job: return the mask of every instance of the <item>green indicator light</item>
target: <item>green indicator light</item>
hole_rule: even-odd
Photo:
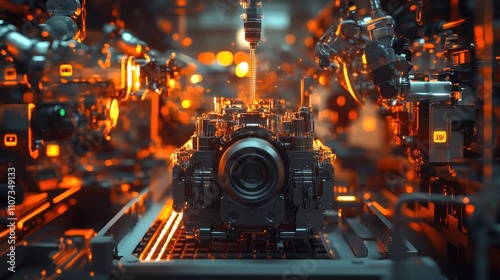
[[[59,112],[60,116],[63,117],[64,117],[66,113],[65,109],[61,108]]]

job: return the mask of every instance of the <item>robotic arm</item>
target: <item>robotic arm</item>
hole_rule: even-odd
[[[54,40],[52,42],[32,40],[19,33],[13,26],[0,23],[0,46],[4,48],[16,67],[17,74],[27,74],[29,89],[35,93],[36,98],[29,105],[19,101],[15,106],[30,106],[30,112],[23,115],[28,124],[22,130],[31,131],[26,138],[29,143],[26,150],[36,150],[44,140],[64,139],[71,136],[78,124],[85,124],[86,129],[96,129],[107,135],[116,124],[118,103],[130,98],[139,100],[144,98],[146,92],[165,93],[168,85],[168,80],[177,75],[178,71],[173,58],[166,59],[152,56],[152,52],[142,52],[140,56],[131,56],[112,48],[89,47],[75,40],[66,41]],[[2,136],[19,133],[9,132],[12,128],[8,119],[16,115],[10,112],[14,104],[0,106],[3,110],[7,110],[11,113],[4,113],[5,117],[0,125],[3,131]],[[128,46],[137,45],[145,45],[144,50],[149,50],[146,45],[135,39],[125,36],[128,40]],[[5,144],[3,148],[17,152],[21,151],[12,147]],[[1,99],[9,99],[5,93]],[[30,157],[36,157],[33,152]],[[82,123],[82,118],[87,120]]]

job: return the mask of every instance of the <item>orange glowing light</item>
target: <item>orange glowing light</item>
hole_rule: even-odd
[[[195,84],[201,82],[203,78],[200,74],[195,74],[191,76],[190,79],[191,83]]]
[[[104,161],[104,165],[107,166],[111,166],[112,164],[112,160],[108,159]]]
[[[321,103],[321,96],[318,94],[314,94],[313,92],[312,99],[312,103],[315,105],[317,105]]]
[[[208,65],[214,64],[216,61],[216,56],[214,53],[210,52],[203,52],[198,55],[198,61],[203,64]]]
[[[128,192],[130,189],[130,184],[122,184],[121,187],[121,191],[124,192]]]
[[[76,186],[76,187],[71,188],[67,190],[61,194],[57,196],[53,199],[53,203],[56,204],[67,198],[71,195],[75,193],[80,190],[80,186]]]
[[[175,212],[171,212],[171,214],[165,225],[159,235],[149,253],[145,259],[147,261],[151,261],[154,253],[164,238],[173,223],[174,223],[175,219],[179,214]]]
[[[90,240],[95,234],[93,233],[95,233],[93,229],[70,229],[64,232],[65,237],[66,236],[71,237],[79,236],[83,236],[85,240]]]
[[[316,37],[320,37],[324,34],[324,30],[321,28],[319,28],[315,30],[314,33]]]
[[[60,76],[65,77],[67,77],[72,76],[73,72],[73,68],[71,64],[61,64],[60,67]]]
[[[59,185],[59,188],[64,189],[68,189],[76,187],[80,188],[82,183],[81,179],[77,177],[71,176],[65,176],[62,181]]]
[[[37,149],[32,149],[35,147],[33,147],[30,142],[28,145],[30,147],[28,147],[30,154],[30,156],[34,159],[38,158],[39,152],[39,150]],[[36,106],[34,104],[30,103],[29,105],[28,103],[28,120],[31,121],[32,114]],[[31,139],[33,131],[32,133],[31,125],[28,129],[28,139]]]
[[[445,131],[434,131],[433,134],[433,142],[436,143],[446,143],[447,141],[447,132]]]
[[[358,99],[351,84],[350,78],[346,64],[344,64],[343,69],[343,74],[347,89],[350,94],[358,104],[360,104],[363,109],[364,107],[364,106],[362,102]]]
[[[464,204],[466,204],[470,203],[470,198],[468,197],[464,197],[462,201],[463,201]]]
[[[309,37],[310,38],[306,38],[304,42],[306,47],[312,47],[314,44],[314,39]]]
[[[140,77],[141,79],[140,74],[141,76],[140,68],[137,64],[135,67],[134,65],[135,70],[133,76],[133,83],[134,91],[139,91],[141,86]]]
[[[17,76],[17,73],[15,68],[9,67],[4,69],[4,76],[5,80],[16,80]]]
[[[336,101],[337,105],[341,107],[345,105],[346,101],[345,97],[341,95],[337,97]]]
[[[173,236],[177,231],[178,226],[182,219],[183,214],[182,212],[177,215],[177,216],[174,224],[170,230],[170,231],[165,242],[164,243],[162,248],[159,254],[158,253],[157,261],[161,260],[161,257],[164,253],[167,248],[168,245]]]
[[[187,99],[185,101],[184,99],[181,103],[182,108],[187,109],[191,107],[191,101]]]
[[[295,35],[291,34],[287,34],[285,37],[285,43],[289,45],[293,45],[296,41],[296,39]]]
[[[182,40],[182,45],[185,47],[187,47],[191,45],[192,43],[192,39],[189,37],[187,37]]]
[[[475,207],[471,204],[467,204],[465,208],[466,214],[470,216],[471,215],[472,215],[475,209]]]
[[[135,62],[133,57],[129,57],[128,56],[126,70],[127,68],[126,75],[126,95],[127,97],[130,93],[133,85],[134,85],[134,81],[135,75],[134,76],[135,70]]]
[[[337,111],[330,111],[329,109],[330,115],[329,113],[329,118],[331,123],[337,123],[339,119],[339,116]]]
[[[362,56],[362,61],[364,65],[367,65],[367,63],[368,65],[367,60],[365,52]]]
[[[318,27],[318,22],[315,20],[311,20],[307,23],[307,27],[309,31],[310,32],[314,32]]]
[[[187,125],[188,124],[190,123],[191,115],[187,112],[180,112],[178,116],[180,122]]]
[[[242,62],[238,64],[235,69],[235,73],[237,77],[241,78],[245,77],[248,74],[249,70],[249,66],[247,62]]]
[[[413,193],[414,190],[412,186],[408,185],[405,187],[405,191],[408,193]]]
[[[118,121],[119,115],[119,108],[118,101],[115,99],[113,99],[108,102],[108,107],[109,117],[111,124],[112,127],[114,128],[116,125]]]
[[[56,211],[58,215],[62,215],[64,213],[68,210],[68,206],[67,205],[63,205],[60,207],[58,207]]]
[[[170,81],[169,79],[169,84],[170,88],[175,88],[176,82],[175,80],[171,79]]]
[[[172,38],[174,41],[178,41],[180,39],[180,35],[178,33],[174,33],[172,36]]]
[[[350,110],[348,114],[349,120],[353,121],[356,120],[357,116],[357,111],[353,109],[354,110]]]
[[[243,62],[247,62],[247,64],[250,60],[249,54],[247,52],[239,51],[234,54],[234,64],[238,65],[239,64]]]
[[[377,122],[375,118],[371,116],[366,116],[368,117],[364,117],[362,121],[362,127],[363,131],[368,132],[373,132],[376,130],[377,126]]]
[[[229,51],[222,51],[218,53],[216,57],[218,64],[222,66],[228,66],[232,64],[233,62],[233,54]]]
[[[373,206],[379,210],[384,216],[390,216],[392,214],[390,210],[386,208],[385,208],[376,201],[373,201],[371,202]]]
[[[415,222],[411,222],[409,225],[412,229],[413,230],[416,232],[421,232],[422,230],[421,226],[417,223]]]
[[[365,192],[367,193],[364,193],[363,197],[365,200],[369,200],[371,197],[372,196],[370,192]]]
[[[58,144],[48,144],[46,148],[46,153],[47,157],[55,157],[59,156],[60,152],[60,148]]]
[[[480,49],[484,48],[485,43],[484,38],[484,30],[483,26],[479,25],[476,25],[474,29],[475,36],[476,40],[477,47]]]
[[[35,210],[24,217],[18,222],[17,227],[19,230],[23,230],[24,226],[24,223],[32,218],[37,215],[49,208],[50,204],[51,203],[47,202]]]
[[[7,134],[5,135],[4,136],[4,145],[7,147],[13,147],[17,146],[17,134]]]
[[[320,76],[318,82],[319,80],[319,82],[321,86],[325,86],[326,84],[327,79],[326,78],[325,76]]]
[[[337,201],[348,202],[352,202],[357,200],[356,196],[350,195],[344,195],[346,196],[342,195],[344,196],[337,196],[336,199]]]

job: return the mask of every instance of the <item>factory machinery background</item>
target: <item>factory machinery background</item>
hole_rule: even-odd
[[[250,0],[171,1],[91,0],[0,0],[0,278],[7,279],[302,279],[500,279],[500,99],[500,2],[491,0],[316,0],[312,1]]]

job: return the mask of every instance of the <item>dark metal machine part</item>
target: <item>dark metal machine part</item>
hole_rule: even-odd
[[[154,255],[152,260],[140,260],[141,251],[155,231],[159,230],[157,218],[165,207],[166,201],[153,202],[146,189],[138,198],[132,201],[93,238],[91,246],[93,252],[102,252],[111,251],[116,242],[116,253],[120,258],[114,261],[99,256],[99,262],[95,262],[93,269],[97,276],[103,271],[111,267],[116,274],[139,279],[161,279],[167,275],[172,279],[228,279],[236,277],[244,279],[254,279],[258,277],[264,279],[275,279],[280,278],[293,279],[306,276],[310,279],[332,279],[332,277],[342,279],[385,279],[391,276],[392,262],[387,257],[387,247],[380,246],[382,240],[390,240],[390,229],[393,225],[386,220],[381,221],[384,217],[375,210],[366,219],[372,222],[368,224],[356,218],[335,219],[336,213],[329,215],[330,224],[313,239],[311,245],[316,248],[315,252],[310,252],[311,246],[299,247],[295,242],[295,248],[283,248],[285,253],[248,251],[236,243],[214,244],[211,249],[201,246],[194,240],[186,241],[183,228],[176,233],[180,239],[172,239],[163,256]],[[409,257],[405,262],[409,279],[443,279],[438,268],[430,258],[418,256],[416,250],[410,243],[406,242]],[[385,227],[385,235],[372,234],[370,229],[377,219]],[[227,248],[224,253],[214,252],[223,247]],[[235,244],[238,249],[226,250]],[[140,203],[144,207],[137,207]],[[141,209],[138,214],[136,209]]]

